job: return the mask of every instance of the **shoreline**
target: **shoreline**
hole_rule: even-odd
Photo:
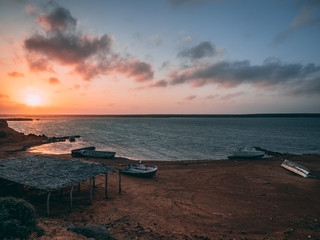
[[[158,166],[158,172],[152,179],[145,179],[122,175],[122,193],[118,194],[118,174],[110,174],[108,181],[109,199],[104,198],[105,191],[104,186],[105,178],[101,176],[96,178],[92,204],[88,203],[89,183],[85,182],[81,184],[81,191],[73,191],[73,212],[69,212],[68,203],[69,189],[64,189],[62,198],[58,192],[51,196],[51,216],[46,218],[46,200],[44,195],[38,196],[37,191],[25,191],[23,198],[34,205],[39,215],[39,226],[45,230],[45,235],[41,237],[32,236],[32,239],[45,240],[54,239],[67,240],[84,240],[88,238],[66,230],[70,226],[98,225],[105,227],[117,239],[243,239],[319,239],[320,221],[319,217],[320,209],[320,155],[288,155],[285,154],[266,159],[218,160],[147,161],[142,162]],[[9,139],[0,138],[0,158],[24,156],[34,154],[24,150],[28,146],[42,143],[43,139],[38,136],[30,136],[15,132],[3,127],[8,135]],[[316,174],[316,178],[303,178],[281,167],[283,158],[304,165]],[[111,167],[122,168],[136,160],[117,157],[111,160],[87,158],[78,160],[101,163]],[[40,154],[44,156],[66,159],[71,159],[71,154]],[[17,193],[11,188],[12,195]],[[8,149],[17,149],[9,152]]]

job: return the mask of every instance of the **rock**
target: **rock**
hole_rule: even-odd
[[[0,128],[7,128],[8,126],[8,124],[6,120],[2,119],[0,119]]]
[[[115,240],[115,239],[108,231],[105,226],[92,225],[80,226],[70,225],[67,230],[70,231],[80,234],[88,238],[93,238],[97,240]]]

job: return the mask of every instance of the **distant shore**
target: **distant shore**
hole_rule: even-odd
[[[0,118],[6,119],[10,121],[29,121],[33,118],[50,117],[55,118],[55,117],[78,118],[82,117],[87,118],[320,118],[320,113],[263,113],[259,114],[37,114],[23,115],[19,115],[24,117],[16,117],[17,115],[11,114],[0,114]]]

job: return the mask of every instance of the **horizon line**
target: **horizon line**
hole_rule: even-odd
[[[209,118],[238,117],[320,117],[320,113],[251,113],[247,114],[246,112],[242,114],[0,114],[0,117],[25,116],[23,117],[98,117],[103,117],[107,118],[118,117],[126,117],[130,118],[130,117],[134,118],[135,117],[146,118],[150,117],[151,118],[164,117],[162,118],[171,117],[205,117]]]

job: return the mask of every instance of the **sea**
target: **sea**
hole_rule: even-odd
[[[29,151],[36,153],[61,154],[68,154],[73,149],[91,146],[95,146],[96,150],[115,151],[117,156],[138,160],[156,160],[160,161],[183,160],[215,160],[226,159],[231,152],[243,146],[253,146],[276,152],[298,154],[320,154],[320,117],[252,117],[247,118],[239,117],[221,117],[217,118],[205,117],[42,117],[37,120],[29,121],[8,121],[9,127],[26,134],[33,133],[33,134],[60,137],[64,136],[81,135],[75,142],[61,142],[46,144],[40,146],[32,147]]]

